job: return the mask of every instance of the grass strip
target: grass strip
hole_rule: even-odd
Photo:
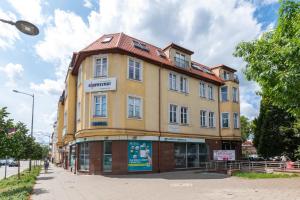
[[[298,174],[284,173],[266,173],[250,172],[236,172],[232,175],[238,177],[250,179],[261,179],[278,178],[289,178],[300,177]]]
[[[32,192],[36,179],[39,174],[41,170],[41,167],[33,167],[30,173],[28,170],[23,171],[20,175],[20,179],[18,179],[17,175],[11,176],[9,178],[1,180],[0,183],[0,200],[28,200],[30,195]]]

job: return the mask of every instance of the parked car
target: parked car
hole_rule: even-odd
[[[0,161],[0,166],[5,166],[6,162],[6,161],[7,160],[3,159],[1,160]]]
[[[16,161],[11,159],[9,160],[8,161],[8,166],[11,167],[18,167],[19,165],[20,164]]]

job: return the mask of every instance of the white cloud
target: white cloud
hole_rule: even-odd
[[[91,9],[93,8],[93,4],[92,4],[91,0],[84,0],[84,5],[83,3],[84,7]]]
[[[16,40],[20,39],[20,37],[17,29],[13,26],[12,25],[0,22],[0,49],[6,49],[11,48],[16,41]],[[14,21],[16,20],[16,16],[10,12],[5,12],[0,9],[0,18],[3,19],[10,21]]]
[[[22,20],[27,20],[31,22],[32,23],[41,25],[45,22],[46,18],[43,14],[42,9],[42,1],[40,0],[28,0],[24,1],[16,0],[7,0],[17,12],[20,16]]]
[[[142,1],[136,0],[125,1],[113,0],[101,0],[100,12],[92,10],[88,17],[88,24],[81,17],[70,11],[55,10],[53,18],[53,22],[49,24],[45,30],[45,37],[35,47],[37,53],[43,60],[53,63],[56,67],[56,85],[62,84],[73,52],[80,50],[105,33],[123,32],[156,45],[163,47],[170,42],[178,43],[194,51],[193,59],[207,65],[213,65],[223,63],[238,69],[240,71],[244,65],[242,61],[232,56],[235,46],[241,41],[246,41],[254,39],[261,33],[261,26],[254,17],[255,8],[256,4],[241,0],[219,1],[215,0],[209,1],[187,0],[184,4],[179,0],[172,0],[160,1],[146,0]],[[249,105],[253,105],[257,111],[258,100],[251,102],[248,97],[241,109],[242,113],[249,113],[249,117],[255,114],[250,112]],[[242,84],[247,89],[244,91],[251,91],[254,86],[243,80]],[[46,85],[44,81],[40,87],[33,83],[36,88],[50,88],[42,85]]]
[[[44,83],[39,84],[31,83],[30,86],[31,89],[36,91],[39,92],[46,94],[52,94],[59,95],[63,89],[63,83],[59,82],[61,81],[56,81],[48,79],[46,79],[42,82]]]
[[[6,86],[8,86],[12,87],[16,86],[16,83],[17,79],[21,77],[24,70],[21,64],[17,64],[9,63],[5,66],[4,67],[0,67],[0,71],[4,72],[4,73],[8,80],[8,82],[6,82]]]

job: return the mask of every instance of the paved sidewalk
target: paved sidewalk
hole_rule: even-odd
[[[174,172],[158,174],[128,175],[112,176],[80,175],[76,175],[61,168],[51,166],[48,174],[42,173],[38,178],[37,183],[34,188],[33,200],[56,200],[58,199],[65,200],[131,200],[135,199],[142,200],[153,200],[164,199],[181,200],[185,199],[190,200],[199,200],[203,199],[210,200],[231,199],[242,200],[280,200],[284,199],[295,200],[300,200],[300,178],[280,179],[271,179],[249,180],[233,177],[228,177],[218,174],[205,174],[194,171]]]

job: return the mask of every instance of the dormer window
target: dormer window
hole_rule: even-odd
[[[107,43],[111,41],[113,37],[106,37],[100,42],[105,43]]]
[[[177,67],[186,68],[188,67],[189,63],[186,59],[186,56],[183,54],[176,52],[174,60],[175,62],[175,64]]]
[[[230,78],[230,74],[226,71],[224,71],[223,74],[223,79],[225,80],[229,80]]]
[[[157,53],[160,57],[165,58],[166,58],[166,55],[162,52],[164,51],[162,51],[158,49],[157,48]]]
[[[133,44],[135,48],[141,49],[141,50],[149,52],[149,48],[146,46],[147,45],[143,43],[135,40],[133,40]]]

